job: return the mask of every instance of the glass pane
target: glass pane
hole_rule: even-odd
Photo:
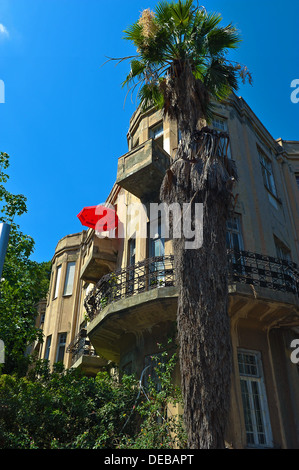
[[[265,431],[263,419],[261,403],[260,398],[260,392],[257,381],[252,381],[251,383],[253,399],[255,416],[257,432],[258,436],[258,443],[260,444],[264,444],[266,443],[265,436]]]
[[[242,379],[241,382],[241,386],[242,398],[244,414],[245,426],[247,438],[247,442],[250,444],[254,444],[254,433],[252,417],[252,412],[250,404],[250,393],[249,386],[248,382]]]
[[[60,282],[61,272],[61,267],[60,265],[57,269],[56,276],[56,282],[54,295],[54,299],[58,297],[59,286]]]
[[[257,357],[253,354],[238,353],[239,370],[240,374],[254,377],[258,377],[259,373],[256,358]]]
[[[265,389],[262,380],[262,376],[260,358],[258,354],[244,351],[238,353],[238,358],[240,377],[242,399],[243,405],[245,425],[247,438],[247,443],[256,446],[263,446],[270,445],[271,441],[271,432],[270,425],[267,431],[266,425],[269,420],[269,416],[267,419],[267,402]]]
[[[57,359],[56,361],[59,362],[63,362],[65,349],[65,346],[59,346],[58,350]]]
[[[48,336],[47,341],[46,347],[45,354],[44,358],[47,359],[49,359],[50,350],[51,342],[51,336]]]
[[[162,123],[156,126],[151,129],[150,130],[150,138],[157,139],[157,138],[162,136],[163,134],[163,125]]]
[[[233,244],[233,248],[237,251],[241,251],[239,236],[238,234],[234,233],[232,235]]]
[[[74,277],[75,273],[75,262],[69,262],[67,266],[67,270],[65,282],[64,291],[64,295],[71,295],[73,290]]]

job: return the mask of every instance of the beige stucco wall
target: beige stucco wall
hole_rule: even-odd
[[[82,300],[81,292],[82,286],[80,279],[80,272],[82,261],[81,249],[86,235],[86,231],[76,234],[67,236],[60,240],[56,248],[52,261],[52,269],[50,287],[47,302],[47,306],[45,314],[45,321],[43,329],[44,339],[43,347],[41,351],[41,358],[45,357],[46,344],[48,336],[52,336],[49,359],[52,365],[56,360],[58,337],[60,333],[67,333],[66,346],[70,343],[76,332],[81,316],[80,307]],[[72,295],[63,296],[66,272],[68,262],[76,262],[73,288]],[[57,298],[54,299],[54,295],[56,280],[57,267],[61,265],[61,274]],[[70,367],[70,356],[65,353],[64,358],[64,364],[67,368]]]

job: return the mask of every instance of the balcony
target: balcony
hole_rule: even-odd
[[[95,350],[88,339],[86,329],[82,329],[79,333],[69,345],[67,348],[66,352],[71,354],[71,365],[73,368],[77,368],[83,371],[87,375],[95,375],[99,372],[101,368],[107,365],[107,361],[96,354]]]
[[[82,280],[95,283],[105,275],[110,272],[113,271],[116,265],[118,245],[117,239],[106,238],[102,239],[97,236],[94,231],[91,231],[88,239],[86,243],[86,249],[83,260],[83,264],[80,275]]]
[[[273,328],[299,326],[299,273],[298,266],[294,263],[277,258],[263,255],[246,251],[242,251],[238,252],[231,250],[228,252],[229,270],[229,311],[231,319],[244,319],[253,322],[258,322],[265,329]]]
[[[152,138],[143,144],[132,150],[123,156],[119,158],[118,163],[117,178],[116,183],[123,188],[142,200],[154,202],[159,194],[161,184],[166,171],[170,165],[170,155],[162,149]]]
[[[164,256],[145,260],[141,262],[103,277],[85,299],[85,308],[91,321],[88,327],[88,334],[92,343],[98,352],[112,360],[117,361],[118,357],[116,351],[118,339],[125,333],[141,331],[163,321],[175,321],[176,315],[177,294],[173,256]],[[243,251],[239,252],[228,250],[228,271],[230,304],[229,311],[231,318],[237,316],[261,322],[265,327],[299,325],[299,272],[297,266],[293,263],[255,253]]]

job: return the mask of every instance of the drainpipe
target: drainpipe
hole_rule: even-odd
[[[4,262],[8,244],[10,230],[11,226],[5,223],[1,223],[0,226],[0,279],[1,279]]]

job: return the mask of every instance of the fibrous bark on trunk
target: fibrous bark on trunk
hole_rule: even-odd
[[[223,448],[225,427],[227,423],[230,401],[231,367],[231,348],[230,325],[228,310],[227,261],[226,240],[226,226],[231,200],[231,187],[233,180],[237,176],[233,163],[224,158],[219,149],[220,138],[214,133],[204,129],[200,133],[197,129],[192,133],[188,130],[182,133],[182,138],[175,161],[164,179],[161,189],[160,199],[168,204],[179,203],[182,208],[183,203],[191,203],[194,218],[194,204],[203,203],[203,244],[201,248],[186,249],[184,236],[173,239],[173,244],[178,294],[177,324],[180,349],[180,363],[182,390],[184,399],[184,416],[188,438],[188,448],[193,449],[204,449]]]

